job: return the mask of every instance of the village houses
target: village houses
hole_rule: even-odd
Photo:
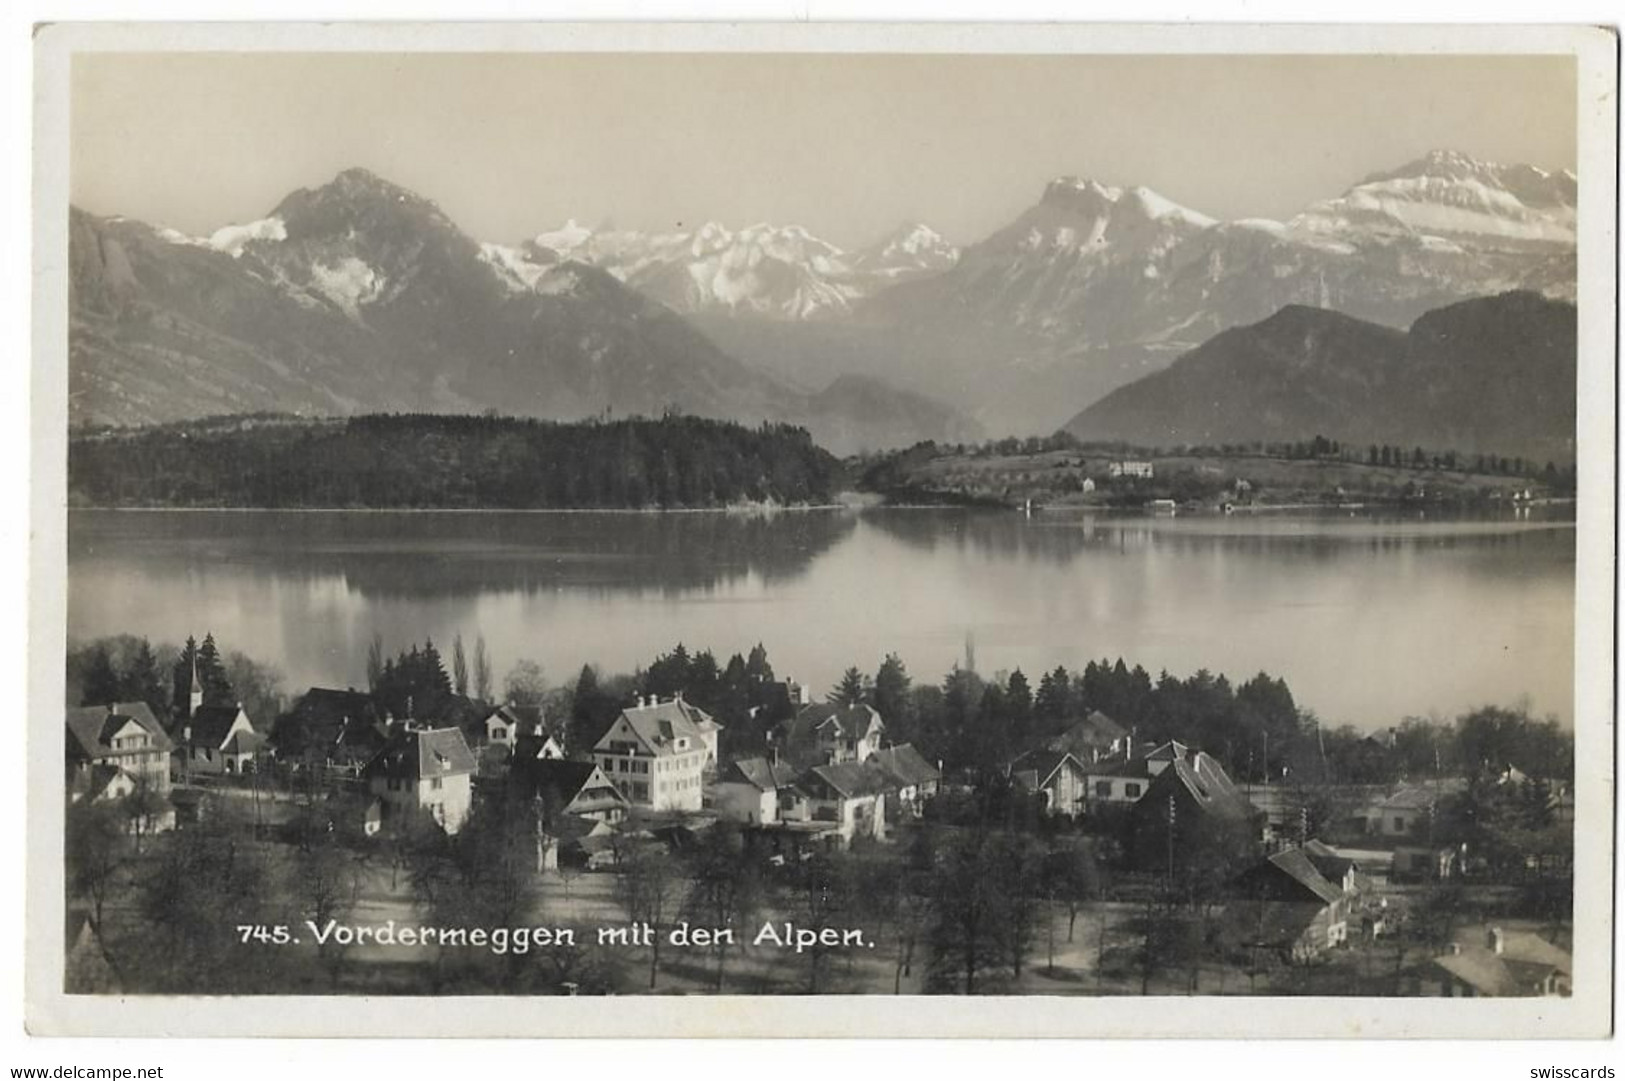
[[[546,735],[544,712],[540,706],[508,703],[497,708],[479,723],[484,744],[512,748],[525,736]]]
[[[1069,751],[1035,750],[1020,756],[1010,764],[1010,780],[1021,790],[1041,795],[1046,813],[1074,816],[1083,813],[1086,804],[1087,776],[1082,763]]]
[[[172,743],[144,701],[72,708],[66,710],[66,754],[67,788],[72,801],[104,802],[124,798],[142,790],[162,799],[162,807],[151,814],[148,828],[161,829],[172,827],[175,818],[167,798],[171,788],[169,766]]]
[[[714,808],[721,818],[751,826],[771,825],[781,821],[781,812],[792,813],[801,796],[795,791],[795,771],[775,755],[773,758],[753,757],[735,760],[721,770],[714,791]]]
[[[448,833],[457,833],[472,809],[472,782],[476,761],[461,731],[455,728],[423,728],[409,723],[392,730],[382,750],[360,771],[374,800],[367,811],[366,832],[375,833],[395,819],[422,810]]]
[[[888,782],[886,814],[888,823],[919,817],[923,812],[925,803],[938,792],[941,780],[941,767],[930,762],[909,742],[879,749],[868,757],[867,764],[881,772]]]
[[[1348,942],[1351,895],[1343,883],[1328,879],[1307,852],[1298,847],[1270,854],[1239,876],[1234,885],[1237,900],[1226,906],[1225,918],[1239,941],[1254,947],[1271,950],[1286,960],[1305,962]]]
[[[799,766],[865,761],[871,754],[880,749],[885,726],[880,714],[871,706],[861,703],[846,705],[831,703],[815,703],[804,707],[783,727],[781,736],[787,756]]]
[[[863,762],[844,761],[812,767],[797,779],[797,787],[806,797],[804,808],[796,816],[815,823],[833,823],[833,834],[844,844],[861,837],[882,840],[886,839],[885,797],[889,784],[883,772]]]
[[[1531,932],[1508,932],[1495,925],[1485,929],[1482,944],[1455,942],[1447,952],[1430,960],[1414,975],[1409,989],[1413,994],[1448,997],[1566,997],[1572,993],[1572,954]]]

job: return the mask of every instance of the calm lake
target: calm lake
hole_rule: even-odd
[[[368,641],[379,631],[391,653],[429,634],[448,656],[453,635],[485,636],[498,682],[516,658],[534,658],[555,682],[572,681],[584,661],[626,672],[679,642],[726,657],[763,641],[777,672],[826,688],[852,663],[872,673],[887,651],[899,652],[916,681],[937,681],[972,643],[982,673],[1021,667],[1029,673],[1106,656],[1184,675],[1204,667],[1239,681],[1262,669],[1286,679],[1300,703],[1328,721],[1374,728],[1433,711],[1449,716],[1474,705],[1519,703],[1572,723],[1575,532],[1572,519],[1535,520],[1313,515],[1156,518],[984,511],[883,509],[802,511],[760,516],[713,513],[203,512],[74,511],[69,518],[69,634],[76,639],[128,632],[171,644],[212,631],[221,645],[280,667],[290,694],[314,684],[361,685]]]

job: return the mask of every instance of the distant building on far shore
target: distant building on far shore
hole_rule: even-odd
[[[1152,462],[1144,460],[1130,460],[1126,459],[1112,462],[1108,464],[1108,475],[1112,478],[1123,478],[1154,479],[1154,466]]]

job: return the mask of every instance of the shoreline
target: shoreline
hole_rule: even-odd
[[[503,508],[481,507],[361,507],[165,506],[122,506],[88,505],[67,507],[67,512],[176,513],[395,514],[606,514],[629,515],[662,514],[728,514],[746,517],[765,517],[783,513],[815,511],[866,509],[862,504],[827,503],[768,506],[747,505],[722,507],[666,508]]]

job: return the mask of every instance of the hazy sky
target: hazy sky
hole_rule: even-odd
[[[514,241],[574,218],[638,228],[673,228],[702,221],[799,223],[841,245],[863,244],[906,220],[924,220],[958,242],[977,240],[1033,202],[1053,175],[1080,174],[1119,184],[1143,184],[1214,217],[1282,216],[1438,146],[1556,169],[1575,165],[1574,67],[1567,58],[1467,57],[1216,57],[733,55],[82,54],[74,60],[72,199],[91,212],[126,215],[198,234],[263,215],[294,188],[318,185],[357,164],[435,200],[459,225],[482,240]]]

